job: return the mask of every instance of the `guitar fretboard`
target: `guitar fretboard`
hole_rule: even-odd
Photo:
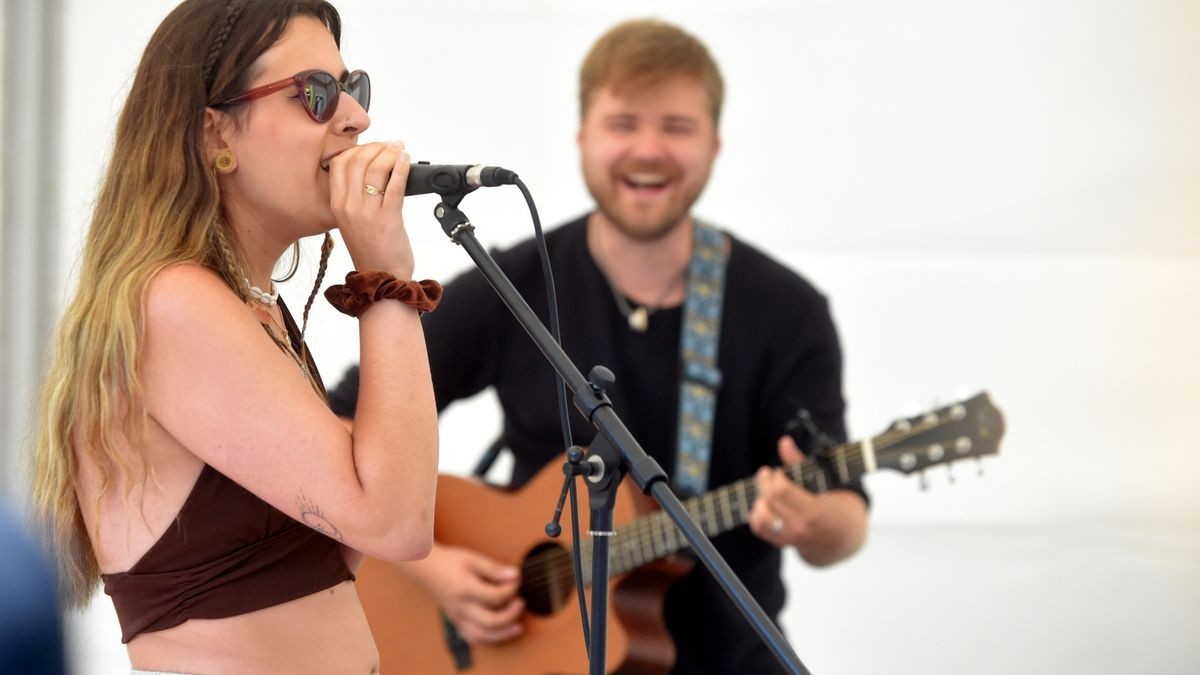
[[[621,574],[690,547],[683,534],[664,512],[659,511],[639,518],[620,528],[610,543],[610,574]],[[758,495],[757,482],[752,478],[741,480],[700,496],[687,499],[683,503],[689,514],[710,538],[744,525],[748,522],[751,509]],[[790,478],[816,491],[821,491],[823,475],[814,459],[785,469]],[[585,577],[590,578],[591,540],[583,543]]]
[[[875,470],[878,452],[937,425],[937,418],[932,418],[914,425],[890,430],[867,440],[842,444],[832,449],[819,458],[813,457],[784,469],[789,478],[813,493],[819,493],[854,481],[864,474]],[[658,511],[640,517],[620,528],[611,540],[609,561],[610,575],[618,575],[690,547],[683,534],[664,512]],[[682,502],[685,508],[709,538],[713,537],[746,524],[758,493],[757,482],[752,476]],[[591,540],[581,542],[584,580],[591,583]]]

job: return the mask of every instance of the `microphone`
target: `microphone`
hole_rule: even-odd
[[[439,165],[421,161],[411,164],[405,191],[406,196],[436,193],[443,196],[457,194],[465,194],[479,187],[489,187],[514,184],[518,176],[515,172],[500,167],[479,165]]]

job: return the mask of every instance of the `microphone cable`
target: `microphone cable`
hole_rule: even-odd
[[[522,193],[529,209],[534,227],[536,246],[545,282],[551,333],[561,348],[562,341],[555,283],[538,211],[529,189],[518,176],[514,176],[513,182]],[[575,582],[583,629],[584,644],[590,660],[590,630],[583,578],[580,537],[579,512],[576,488],[576,481],[573,477],[568,484],[571,506],[572,542],[572,554]],[[564,449],[574,445],[570,423],[565,381],[556,375],[557,384],[556,391]]]

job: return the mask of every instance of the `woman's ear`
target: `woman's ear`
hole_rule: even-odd
[[[232,129],[232,118],[226,113],[207,106],[204,111],[203,140],[207,162],[211,166],[219,153],[229,150],[228,138]]]

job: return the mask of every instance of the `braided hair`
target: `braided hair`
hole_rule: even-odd
[[[225,12],[225,20],[210,49],[204,64],[202,73],[206,92],[211,90],[214,83],[214,69],[219,60],[222,51],[244,6],[243,0],[228,0]]]

